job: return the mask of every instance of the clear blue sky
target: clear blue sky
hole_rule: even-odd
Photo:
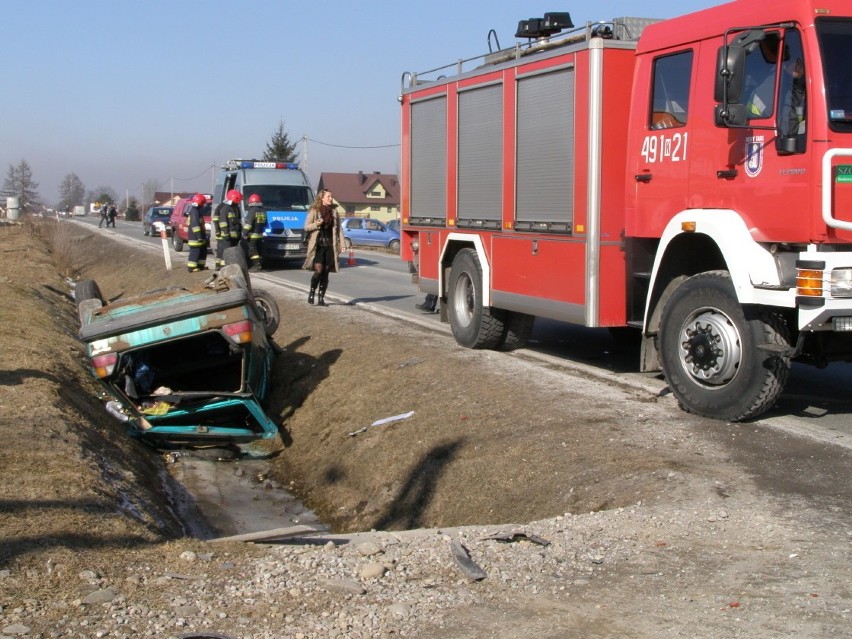
[[[399,172],[399,146],[384,148],[339,148],[399,145],[400,133],[398,96],[403,71],[422,71],[488,52],[487,35],[494,28],[503,48],[513,45],[517,21],[553,11],[569,11],[575,24],[627,16],[666,18],[717,4],[714,0],[660,0],[651,4],[634,0],[556,4],[551,1],[453,0],[375,0],[368,2],[333,0],[142,0],[7,0],[3,5],[2,120],[0,124],[0,166],[4,180],[10,165],[29,162],[43,202],[55,203],[61,178],[74,172],[89,190],[109,186],[121,197],[141,195],[141,183],[155,179],[163,190],[210,190],[213,166],[234,157],[260,157],[281,119],[292,141],[308,136],[307,169],[314,186],[321,172]]]

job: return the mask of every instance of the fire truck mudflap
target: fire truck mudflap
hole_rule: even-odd
[[[419,74],[402,74],[401,258],[416,262],[420,289],[442,297],[442,320],[450,322],[457,343],[470,348],[512,349],[524,346],[536,316],[641,334],[640,370],[662,371],[683,410],[732,422],[755,418],[773,406],[784,389],[793,361],[822,367],[833,361],[852,361],[852,86],[844,63],[852,54],[852,10],[844,1],[783,0],[769,4],[740,0],[669,20],[621,18],[574,27],[564,12],[520,22],[515,37],[526,42]]]

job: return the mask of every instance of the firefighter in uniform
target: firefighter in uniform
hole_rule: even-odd
[[[207,269],[206,262],[208,242],[202,211],[207,199],[205,195],[198,193],[192,197],[192,203],[189,209],[189,221],[187,229],[187,234],[189,250],[187,265],[189,272],[195,272]]]
[[[242,223],[239,205],[242,200],[242,195],[239,191],[231,189],[227,192],[226,197],[217,209],[217,214],[215,220],[217,236],[216,263],[217,268],[224,266],[224,252],[225,248],[239,245],[242,232]]]
[[[251,271],[261,271],[261,242],[266,224],[266,210],[259,194],[251,194],[248,199],[248,206],[245,224],[243,230],[243,237],[247,241],[250,266]]]

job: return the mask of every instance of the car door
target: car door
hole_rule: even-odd
[[[365,239],[365,244],[372,246],[382,246],[386,239],[387,234],[384,225],[376,220],[368,219],[363,220]]]
[[[345,230],[345,235],[353,245],[362,245],[366,244],[365,230],[363,228],[363,220],[359,218],[355,218],[347,220]]]

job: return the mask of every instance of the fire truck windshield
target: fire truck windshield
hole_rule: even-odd
[[[826,97],[828,102],[829,124],[832,130],[840,132],[852,132],[852,74],[849,73],[848,64],[852,56],[852,19],[818,19],[816,24],[824,68]]]
[[[245,185],[244,190],[244,196],[247,200],[251,194],[259,194],[266,210],[308,210],[312,202],[312,195],[309,187],[294,185]]]

